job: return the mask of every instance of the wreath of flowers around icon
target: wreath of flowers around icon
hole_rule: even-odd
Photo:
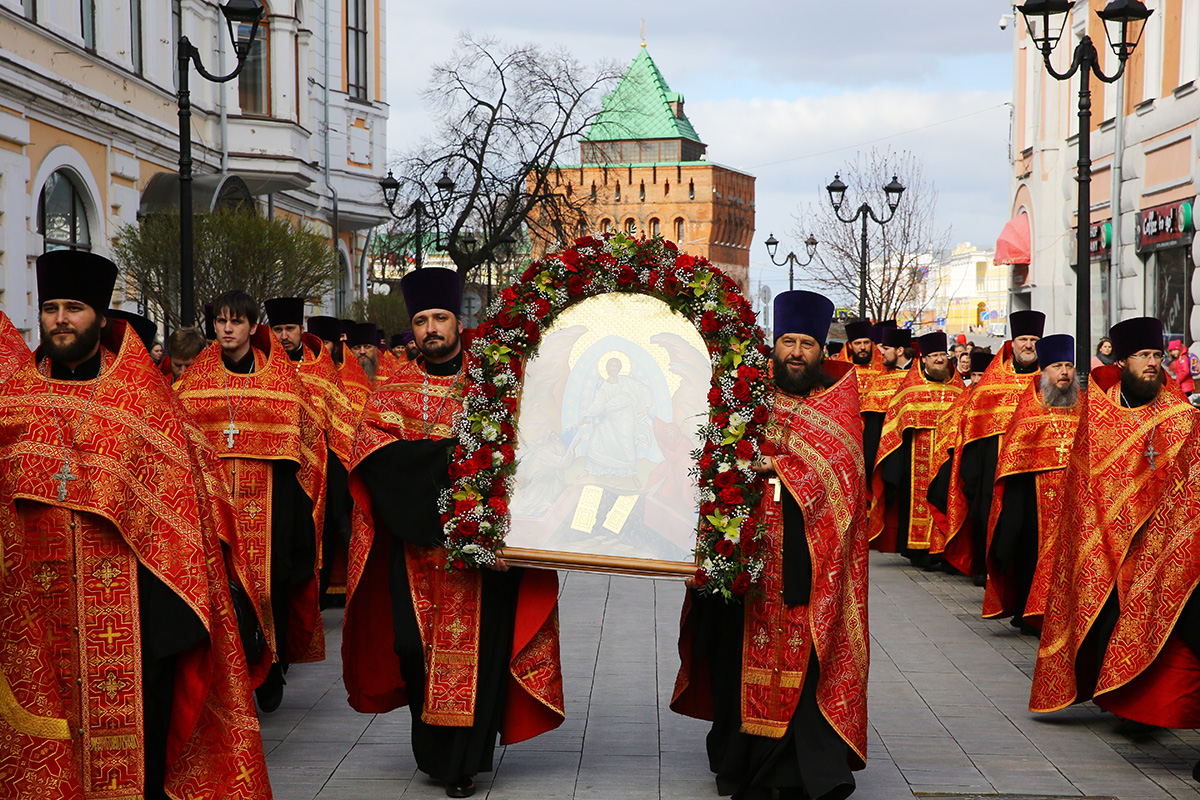
[[[461,569],[494,563],[509,526],[508,500],[516,467],[516,412],[525,362],[535,354],[542,334],[566,308],[588,297],[614,292],[647,294],[666,303],[696,326],[708,350],[713,370],[709,418],[699,429],[703,445],[692,453],[700,498],[695,584],[701,592],[732,597],[744,595],[759,580],[764,564],[759,548],[761,525],[755,514],[766,480],[750,468],[761,451],[763,431],[770,416],[769,352],[750,305],[729,277],[702,258],[680,253],[674,243],[659,238],[634,240],[621,233],[579,237],[571,248],[531,263],[517,283],[505,289],[489,309],[489,320],[477,329],[467,361],[469,379],[458,429],[459,440],[450,467],[451,486],[439,498],[450,569]]]

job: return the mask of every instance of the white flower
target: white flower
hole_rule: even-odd
[[[743,425],[749,421],[749,418],[742,414],[741,412],[735,411],[729,415],[729,428],[735,428],[740,425]]]
[[[499,434],[499,428],[489,422],[482,424],[480,431],[480,434],[485,441],[490,442],[495,442]]]

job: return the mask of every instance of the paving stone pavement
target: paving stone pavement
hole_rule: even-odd
[[[979,619],[983,591],[964,578],[915,570],[897,556],[871,554],[871,661],[867,768],[857,774],[856,800],[905,800],[950,795],[962,797],[1098,797],[1137,800],[1200,799],[1200,786],[1191,779],[1191,767],[1200,757],[1200,734],[1193,731],[1132,731],[1089,703],[1049,715],[1032,715],[1026,708],[1037,641],[1002,623]],[[514,798],[578,798],[582,800],[686,800],[718,797],[704,754],[705,723],[678,716],[667,708],[678,664],[676,643],[683,588],[679,582],[562,572],[560,606],[567,719],[559,729],[527,742],[497,750],[496,771],[479,777],[477,797],[499,800]],[[380,715],[360,715],[348,707],[340,677],[341,610],[325,611],[328,661],[294,666],[281,708],[261,720],[271,781],[276,800],[383,800],[445,797],[443,788],[416,771],[409,742],[410,719],[407,708]]]

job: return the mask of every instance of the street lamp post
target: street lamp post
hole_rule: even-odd
[[[415,268],[419,269],[423,267],[424,222],[427,218],[434,223],[434,231],[438,231],[438,224],[437,202],[447,205],[456,185],[444,170],[436,184],[437,198],[431,211],[421,199],[415,200],[403,214],[397,214],[394,207],[397,201],[400,185],[390,169],[387,176],[379,181],[389,213],[395,220],[402,221],[412,217],[415,221]]]
[[[499,244],[505,245],[505,256],[496,256],[496,250],[491,251],[486,260],[487,266],[487,294],[486,305],[490,307],[493,297],[493,278],[492,273],[493,265],[498,267],[507,263],[512,257],[512,246],[517,243],[517,239],[509,233],[499,240]],[[469,232],[462,240],[464,246],[468,252],[474,252],[478,242],[473,233]]]
[[[1074,4],[1072,0],[1029,0],[1017,8],[1024,16],[1030,37],[1042,55],[1047,72],[1056,80],[1066,81],[1079,72],[1078,123],[1076,266],[1076,364],[1088,364],[1091,357],[1091,306],[1089,241],[1091,160],[1090,153],[1090,123],[1091,113],[1090,78],[1093,74],[1103,83],[1113,83],[1122,76],[1126,62],[1138,45],[1147,19],[1153,13],[1139,0],[1112,0],[1097,14],[1104,23],[1108,43],[1118,60],[1118,68],[1112,76],[1105,75],[1100,66],[1098,52],[1090,37],[1085,34],[1075,48],[1071,64],[1066,72],[1057,72],[1051,63],[1051,55],[1059,41]],[[1119,209],[1114,209],[1113,222],[1119,224]]]
[[[771,233],[765,244],[772,262],[777,266],[788,265],[789,273],[789,291],[794,289],[794,266],[805,267],[811,263],[815,254],[818,242],[814,236],[810,234],[804,242],[808,258],[805,262],[800,262],[794,251],[790,251],[783,261],[776,261],[775,257],[779,242]]]
[[[847,187],[840,179],[840,174],[835,174],[835,179],[826,187],[837,219],[845,224],[852,224],[861,219],[861,231],[859,273],[859,319],[866,319],[866,306],[868,250],[867,227],[868,219],[872,220],[882,227],[892,220],[905,189],[894,174],[891,181],[883,187],[889,212],[885,218],[879,218],[866,200],[859,206],[854,216],[845,219],[840,212]]]
[[[233,42],[237,63],[232,72],[223,76],[212,75],[203,65],[200,53],[186,35],[181,35],[177,43],[179,143],[180,233],[181,323],[184,328],[195,325],[195,309],[192,181],[190,75],[190,65],[194,64],[198,73],[209,82],[225,83],[237,77],[243,69],[265,11],[259,0],[229,0],[221,9]],[[244,45],[238,39],[236,25],[252,24],[250,34]]]

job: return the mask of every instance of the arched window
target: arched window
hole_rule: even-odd
[[[597,198],[597,189],[594,180],[591,185],[590,194],[590,199],[594,202]]]
[[[694,181],[689,180],[689,200],[695,200],[695,194]]]
[[[619,202],[621,199],[621,187],[618,181],[615,186],[615,194],[614,196],[615,200]]]
[[[674,239],[676,243],[684,243],[685,224],[683,218],[676,218],[674,221]]]
[[[640,185],[639,196],[639,200],[644,201],[645,199],[645,184],[643,180]]]
[[[656,218],[651,218],[649,221],[649,232],[652,237],[661,235],[661,230],[660,221]]]
[[[612,221],[606,218],[601,220],[600,230],[604,233],[609,233],[611,230]]]
[[[242,114],[261,116],[271,116],[270,45],[269,15],[264,15],[259,27],[242,71],[238,78],[239,103]],[[252,27],[250,24],[239,24],[238,29],[239,46],[244,47],[249,38]]]
[[[625,221],[625,231],[627,235],[634,236],[637,234],[637,221],[631,217]]]
[[[67,171],[61,169],[52,173],[45,183],[38,200],[38,230],[44,237],[44,251],[61,249],[82,250],[91,250],[91,238],[83,194]]]
[[[572,184],[567,182],[566,189],[566,194],[567,198],[572,198]]]
[[[670,183],[668,179],[664,184],[664,197],[668,197],[670,194]]]

